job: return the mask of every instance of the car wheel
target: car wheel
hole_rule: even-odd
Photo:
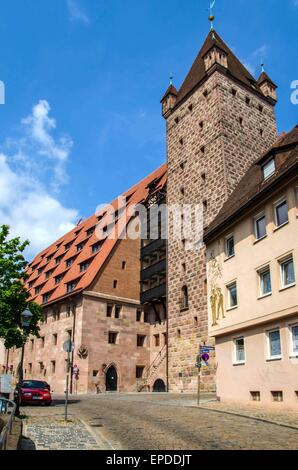
[[[45,406],[51,406],[52,404],[52,402],[49,402],[45,403]]]

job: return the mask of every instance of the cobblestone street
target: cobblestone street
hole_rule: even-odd
[[[298,430],[253,419],[254,414],[259,418],[277,421],[274,410],[263,411],[262,416],[251,410],[241,408],[233,411],[247,413],[247,418],[222,412],[231,410],[220,405],[220,412],[216,411],[217,403],[208,403],[208,396],[205,400],[204,408],[196,409],[196,397],[192,395],[176,395],[158,394],[154,395],[138,394],[105,394],[96,396],[72,397],[69,408],[70,415],[74,428],[61,435],[61,444],[55,428],[63,417],[63,398],[57,396],[53,406],[49,408],[35,407],[24,407],[21,412],[28,416],[28,425],[29,437],[33,440],[38,438],[42,448],[49,446],[48,438],[39,437],[42,431],[41,422],[52,428],[51,434],[54,438],[54,449],[74,448],[76,442],[83,442],[89,449],[146,450],[196,450],[281,449],[298,449]],[[294,414],[277,412],[280,423],[287,424],[287,416],[292,415],[289,425],[298,424],[298,416]],[[38,416],[39,429],[34,428]],[[76,423],[78,419],[83,420],[81,424]]]

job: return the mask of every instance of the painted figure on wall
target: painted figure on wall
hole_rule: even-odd
[[[223,319],[225,318],[224,305],[224,297],[221,289],[218,285],[218,280],[222,275],[222,269],[215,257],[214,254],[211,254],[210,259],[209,273],[211,288],[211,293],[210,300],[212,315],[212,326],[217,326],[221,315]]]

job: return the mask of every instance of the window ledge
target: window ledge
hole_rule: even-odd
[[[227,309],[226,308],[226,312],[228,312],[234,310],[238,308],[238,304],[237,306],[231,307]]]
[[[273,230],[273,233],[277,232],[279,230],[289,224],[289,221],[288,221],[283,224],[277,227]]]
[[[189,307],[181,307],[180,310],[180,312],[185,312],[189,310]]]
[[[235,362],[234,361],[233,366],[237,367],[235,366],[241,366],[246,365],[246,362],[244,361],[240,361],[242,362]]]
[[[266,359],[266,362],[271,362],[280,361],[282,360],[282,356],[278,356],[274,357],[270,357]]]
[[[256,240],[252,243],[255,245],[259,243],[268,237],[267,233],[266,235],[258,239],[254,239]]]
[[[294,283],[280,289],[279,288],[279,292],[283,292],[283,291],[287,290],[296,286],[296,282]]]
[[[232,255],[227,257],[226,257],[224,261],[225,262],[229,261],[231,259],[235,258],[235,254]]]
[[[258,297],[258,300],[263,300],[261,299],[267,298],[271,296],[272,296],[272,292],[271,292],[267,294],[265,294],[263,295]]]
[[[289,359],[298,359],[298,354],[293,354],[289,356]]]

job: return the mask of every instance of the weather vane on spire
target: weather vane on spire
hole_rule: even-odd
[[[173,80],[174,76],[173,78],[173,73],[171,73],[170,78],[170,85],[173,85]]]
[[[215,17],[213,13],[214,5],[215,7],[216,0],[211,0],[210,3],[210,13],[209,18],[211,30],[213,30],[214,29],[213,24]]]

